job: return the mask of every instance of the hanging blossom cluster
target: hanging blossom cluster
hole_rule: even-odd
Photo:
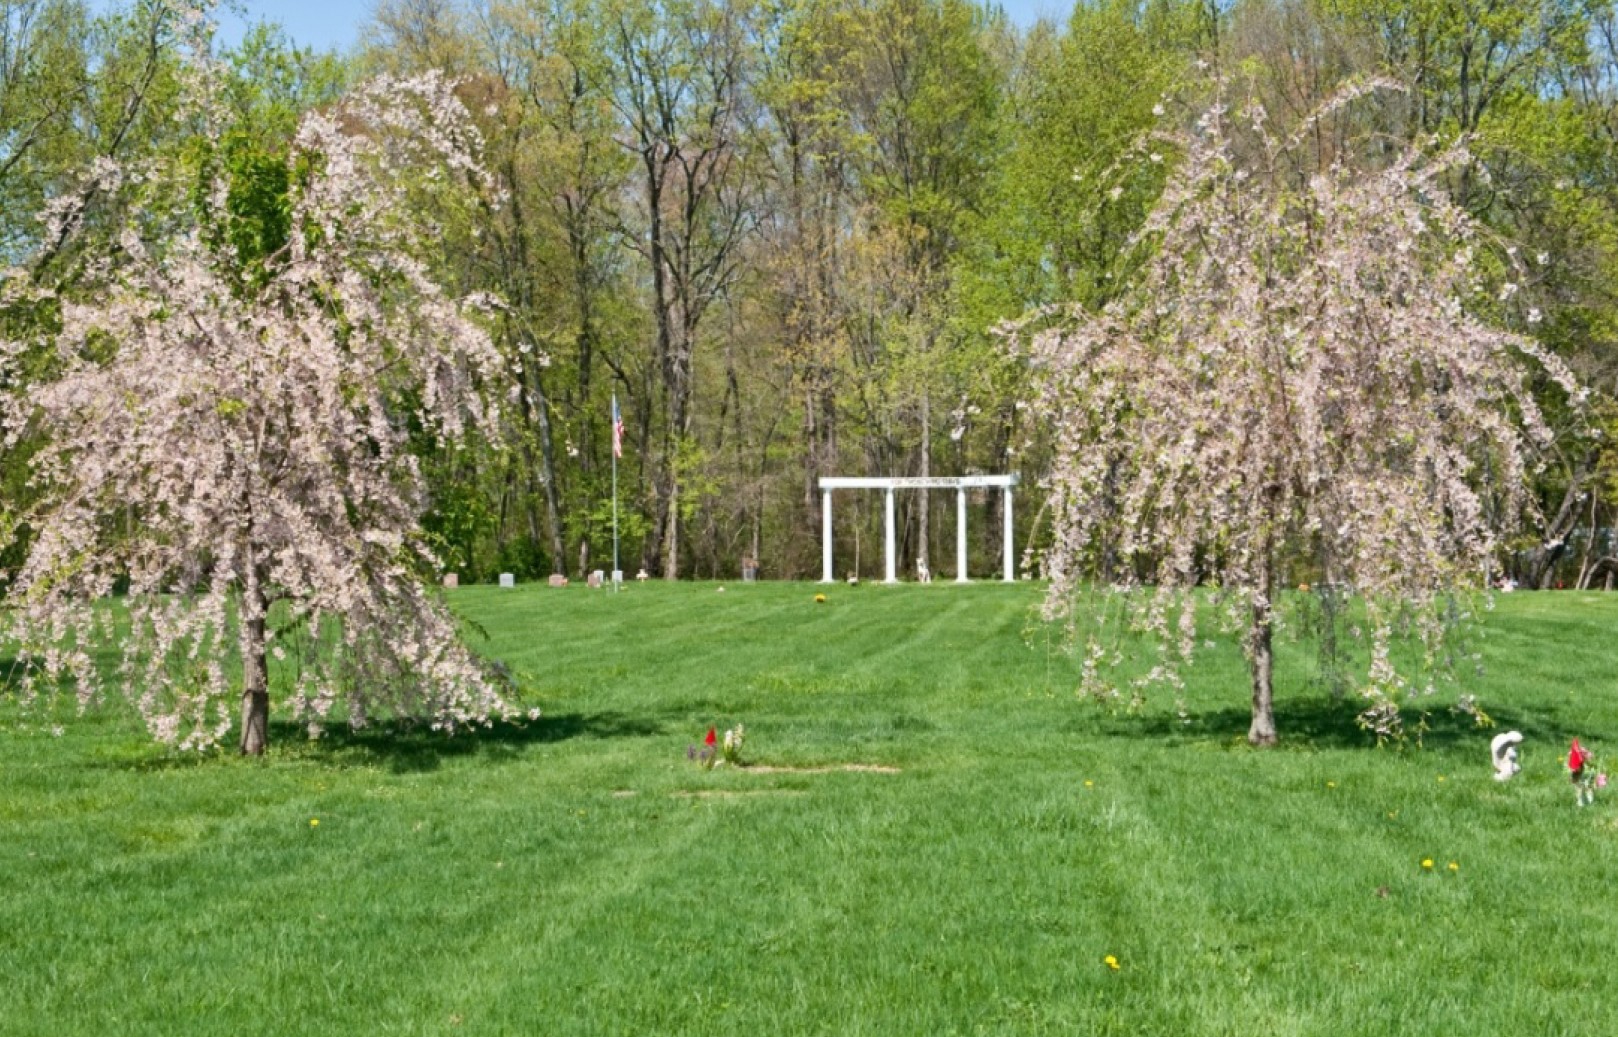
[[[133,201],[115,253],[90,261],[72,296],[59,298],[60,329],[49,341],[61,373],[1,414],[8,443],[42,431],[47,441],[32,463],[45,503],[21,519],[33,530],[31,549],[12,579],[4,630],[17,647],[25,701],[75,686],[81,708],[101,698],[111,674],[158,739],[188,749],[206,749],[227,737],[236,699],[267,690],[268,670],[313,735],[332,712],[357,726],[380,714],[425,716],[444,731],[485,724],[508,710],[499,685],[459,641],[457,623],[421,578],[438,565],[417,531],[426,504],[421,474],[406,441],[412,430],[453,442],[475,426],[492,433],[498,417],[486,399],[501,362],[484,326],[494,300],[454,297],[436,282],[422,259],[443,242],[410,202],[423,194],[489,191],[475,128],[444,78],[431,74],[411,79],[381,79],[357,90],[338,107],[306,117],[292,146],[291,231],[285,247],[249,271],[224,234],[230,184],[220,175],[197,198],[195,168],[97,166],[43,217],[51,234],[68,235],[96,199],[127,192]],[[204,48],[191,65],[192,114],[208,133],[224,117]],[[16,295],[25,278],[14,271],[5,284]],[[24,343],[7,343],[0,356],[16,355]],[[124,609],[107,605],[122,590]]]
[[[1182,157],[1136,244],[1149,252],[1132,287],[1099,311],[1046,311],[1010,329],[1010,342],[1034,367],[1039,407],[1051,416],[1057,454],[1048,485],[1055,539],[1043,564],[1053,580],[1046,615],[1072,617],[1088,577],[1128,591],[1129,617],[1154,635],[1158,663],[1136,689],[1157,680],[1175,686],[1199,639],[1192,587],[1217,586],[1230,621],[1247,626],[1250,660],[1260,636],[1266,656],[1274,599],[1290,568],[1361,598],[1370,649],[1361,722],[1382,737],[1399,733],[1399,701],[1432,688],[1426,677],[1445,637],[1440,602],[1457,587],[1482,587],[1502,534],[1532,509],[1524,482],[1550,432],[1528,383],[1532,372],[1547,376],[1576,400],[1581,394],[1567,368],[1530,338],[1479,318],[1510,295],[1490,291],[1487,259],[1510,274],[1517,257],[1445,197],[1444,178],[1470,160],[1464,148],[1412,147],[1374,169],[1348,155],[1323,163],[1313,154],[1315,127],[1367,93],[1399,88],[1376,80],[1346,90],[1290,132],[1274,131],[1256,103],[1233,111],[1222,83],[1217,102],[1184,132],[1164,132],[1145,146]],[[1123,659],[1090,636],[1084,678],[1091,692],[1118,694],[1102,671]],[[1423,663],[1396,665],[1392,644],[1401,631],[1414,631]]]

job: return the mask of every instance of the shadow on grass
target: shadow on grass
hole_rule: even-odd
[[[477,757],[494,763],[518,758],[527,747],[579,739],[639,738],[665,734],[664,723],[614,712],[551,714],[532,721],[497,722],[493,727],[472,729],[450,736],[421,722],[390,721],[354,731],[339,723],[328,728],[317,741],[309,739],[305,726],[275,718],[270,722],[268,760],[301,761],[332,768],[383,767],[395,773],[423,773],[437,770],[449,759]],[[210,753],[181,753],[143,738],[125,741],[97,750],[100,766],[146,772],[188,769],[224,764],[249,766],[257,762],[237,755],[234,730],[225,743]]]
[[[1503,708],[1490,711],[1493,727],[1479,727],[1473,717],[1454,710],[1444,701],[1432,701],[1423,710],[1414,705],[1405,705],[1404,717],[1409,746],[1440,750],[1462,745],[1485,746],[1496,733],[1517,729],[1529,739],[1553,744],[1567,741],[1577,732],[1559,723],[1554,709],[1529,713]],[[1190,713],[1185,718],[1167,713],[1103,715],[1094,729],[1107,738],[1159,738],[1173,745],[1210,744],[1245,747],[1251,719],[1250,707],[1244,705]],[[1358,725],[1359,708],[1353,700],[1318,697],[1277,702],[1275,719],[1281,748],[1332,749],[1371,748],[1375,738]]]
[[[450,736],[421,723],[390,722],[355,731],[341,725],[328,729],[318,741],[309,741],[303,726],[287,722],[271,722],[270,744],[307,760],[337,767],[384,766],[396,773],[432,772],[449,759],[474,756],[493,761],[515,759],[526,747],[582,739],[647,738],[665,733],[665,725],[655,720],[612,711],[546,715],[534,720],[496,722],[491,728],[476,728]]]

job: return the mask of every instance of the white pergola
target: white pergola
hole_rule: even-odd
[[[1004,581],[1014,581],[1012,488],[1018,483],[1018,475],[1011,474],[950,477],[823,477],[819,481],[823,497],[823,583],[835,582],[833,572],[833,538],[832,493],[840,489],[882,489],[885,497],[885,583],[897,583],[894,491],[901,489],[955,489],[957,493],[957,583],[967,583],[966,490],[973,488],[1002,488],[1004,496]]]

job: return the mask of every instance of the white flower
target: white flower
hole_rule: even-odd
[[[1499,295],[1500,302],[1507,301],[1518,292],[1519,286],[1514,283],[1508,282],[1503,285]]]
[[[1165,114],[1165,109],[1162,103],[1156,103],[1152,109],[1152,113],[1154,116],[1161,117]]]
[[[1149,155],[1151,163],[1160,163],[1163,161],[1163,157],[1160,153],[1154,152]]]
[[[1529,324],[1538,324],[1542,319],[1541,311],[1537,308],[1530,308],[1527,314],[1527,320]]]

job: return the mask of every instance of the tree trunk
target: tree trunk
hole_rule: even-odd
[[[679,487],[677,476],[671,476],[668,493],[668,506],[664,540],[663,541],[664,579],[673,580],[678,579],[679,558],[678,554],[679,540]]]
[[[247,755],[263,755],[267,744],[268,701],[266,651],[266,604],[261,586],[250,564],[248,581],[243,596],[242,630],[240,638],[243,671],[240,752]]]
[[[1254,746],[1270,746],[1276,744],[1277,736],[1273,711],[1273,616],[1268,590],[1256,594],[1252,607],[1251,647],[1252,705],[1252,717],[1248,739]]]
[[[536,372],[532,379],[532,386],[538,397],[533,409],[539,425],[544,479],[544,494],[549,535],[552,574],[565,574],[565,540],[562,522],[554,443],[549,411],[550,402],[541,378]],[[525,438],[524,451],[528,449]]]

